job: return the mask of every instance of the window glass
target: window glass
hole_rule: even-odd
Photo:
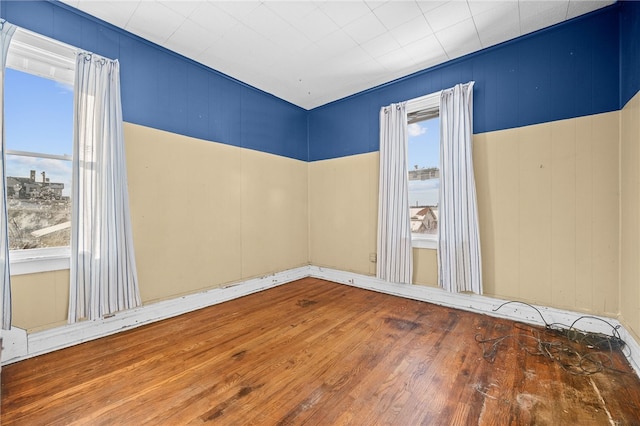
[[[7,68],[5,75],[5,130],[7,154],[6,159],[6,175],[9,228],[9,241],[11,250],[69,246],[70,238],[71,203],[71,156],[73,140],[73,87],[28,73]]]
[[[437,116],[428,119],[408,124],[408,170],[409,200],[410,208],[412,233],[437,235],[439,192],[440,183],[439,174],[439,130],[440,122],[439,117]]]
[[[7,68],[5,75],[5,123],[6,149],[58,155],[71,155],[73,138],[73,86],[25,72]]]

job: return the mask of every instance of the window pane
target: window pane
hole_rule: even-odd
[[[73,88],[55,81],[7,68],[5,75],[5,127],[6,149],[60,155],[68,155],[72,154],[73,132]]]
[[[38,154],[71,155],[73,139],[73,88],[55,81],[7,68],[5,76],[5,123],[6,147],[9,152],[14,151],[34,153],[34,156],[6,154],[6,177],[8,208],[10,250],[28,249],[70,246],[71,194],[71,161],[39,157]]]
[[[429,234],[437,234],[439,194],[439,116],[430,119],[410,124],[408,128],[409,138],[408,160],[409,176],[409,197],[412,233]]]
[[[70,199],[71,161],[48,159],[11,155],[7,155],[7,189],[10,250],[50,247],[69,246],[70,238],[71,203]]]

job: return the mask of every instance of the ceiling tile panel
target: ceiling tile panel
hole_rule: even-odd
[[[380,56],[401,48],[401,46],[396,40],[390,33],[384,33],[379,36],[373,39],[362,44],[361,47],[366,51],[373,57],[376,58]]]
[[[199,6],[203,2],[196,0],[161,0],[160,2],[161,4],[185,17],[189,17]]]
[[[563,15],[563,19],[568,9],[569,0],[520,0],[519,6],[522,18],[529,16],[537,15],[543,13],[551,12],[555,14]]]
[[[412,1],[404,1],[400,2],[388,2],[373,11],[376,16],[388,30],[390,30],[410,21],[416,17],[421,15],[422,12],[416,3]]]
[[[525,34],[559,23],[566,19],[568,8],[568,1],[546,1],[540,2],[526,1],[520,3],[520,20],[521,34]]]
[[[224,1],[216,0],[211,2],[217,7],[223,10],[227,13],[239,19],[243,18],[243,17],[262,4],[262,2],[258,1]]]
[[[360,63],[368,61],[372,59],[372,58],[361,46],[357,46],[339,55],[333,57],[326,61],[326,67],[334,69],[338,67],[346,70]]]
[[[115,2],[105,1],[87,2],[85,1],[81,2],[75,1],[74,3],[82,6],[82,10],[89,14],[97,17],[111,24],[124,29],[140,2],[138,1],[129,1]]]
[[[331,34],[316,42],[315,45],[317,48],[317,53],[328,58],[337,55],[355,47],[358,45],[347,33],[341,30],[339,30]]]
[[[426,20],[424,16],[421,15],[408,22],[390,31],[390,33],[396,40],[402,46],[409,44],[418,39],[421,39],[433,34],[433,32]]]
[[[221,36],[212,36],[210,32],[187,18],[178,29],[170,36],[165,45],[168,49],[179,52],[185,56],[192,58],[199,56],[205,50],[212,45],[213,42]]]
[[[241,20],[241,23],[257,33],[266,37],[269,37],[275,29],[281,29],[290,25],[285,21],[263,3],[243,16]]]
[[[467,2],[461,1],[451,1],[440,6],[425,13],[427,21],[434,32],[437,32],[471,18],[471,14]]]
[[[424,13],[428,12],[441,6],[445,4],[450,0],[443,1],[429,0],[417,0],[416,3],[422,11]]]
[[[368,13],[349,24],[344,27],[344,31],[359,44],[361,44],[386,32],[386,29],[373,13]]]
[[[288,27],[274,32],[270,35],[270,39],[280,48],[277,52],[273,52],[274,55],[283,54],[289,55],[297,53],[305,49],[313,48],[314,45],[312,41],[293,27]]]
[[[214,43],[214,45],[208,48],[197,57],[195,59],[200,62],[207,65],[211,68],[235,78],[239,79],[240,77],[232,73],[233,69],[238,68],[240,64],[234,59],[230,59],[229,54],[231,49],[227,48],[225,44]]]
[[[264,3],[267,6],[283,19],[288,22],[292,23],[310,13],[319,6],[311,1],[269,1]]]
[[[252,37],[252,43],[247,43],[240,40],[241,49],[237,52],[242,56],[242,63],[251,68],[262,69],[262,67],[255,67],[255,64],[261,64],[270,63],[272,56],[272,52],[276,51],[277,49],[274,43],[270,40],[264,37]]]
[[[403,47],[405,51],[413,58],[416,63],[421,62],[428,62],[432,61],[436,58],[446,57],[446,54],[440,42],[434,34],[413,42]]]
[[[253,45],[260,43],[266,38],[241,23],[226,31],[223,38],[225,42],[234,45],[239,54],[251,50]]]
[[[319,7],[341,28],[361,17],[371,12],[369,8],[364,2],[349,1],[341,2],[335,1],[337,2],[328,1],[330,2],[323,2]]]
[[[443,54],[429,58],[422,58],[420,61],[416,62],[416,66],[412,73],[417,71],[426,69],[440,64],[448,60],[448,56],[443,53]]]
[[[479,14],[483,13],[496,8],[508,8],[510,4],[517,6],[518,2],[517,0],[467,0],[468,5],[472,15],[475,16]]]
[[[490,9],[473,17],[480,40],[483,47],[488,47],[519,36],[520,35],[519,12],[518,3],[514,3],[501,7]]]
[[[291,23],[294,27],[312,41],[316,41],[321,39],[334,32],[339,29],[338,25],[325,14],[322,10],[315,8],[310,13]]]
[[[134,33],[153,42],[160,44],[164,43],[183,22],[186,18],[176,12],[157,2],[142,1],[135,10],[125,28]]]
[[[368,6],[370,10],[374,10],[383,6],[389,1],[385,0],[365,0],[366,5]],[[396,0],[396,2],[400,2],[398,1]]]
[[[390,52],[375,59],[388,70],[404,69],[414,64],[415,62],[411,55],[403,49],[401,48]]]
[[[233,40],[228,38],[221,37],[214,40],[213,43],[200,54],[198,55],[197,59],[202,61],[215,69],[219,69],[221,71],[218,67],[223,63],[228,63],[232,66],[237,66],[243,59],[239,51],[242,47]],[[215,61],[214,63],[210,63],[207,61]]]
[[[481,44],[476,29],[475,25],[472,19],[468,19],[435,33],[436,36],[450,60],[472,52],[481,49]]]
[[[200,5],[188,18],[202,27],[215,34],[223,35],[232,28],[239,24],[239,21],[211,3],[207,2],[200,2]]]
[[[615,0],[605,1],[575,0],[570,0],[569,3],[567,15],[567,20],[578,16],[598,9],[604,6],[609,5],[615,3]]]
[[[60,0],[65,3],[235,78],[305,108],[311,108],[435,65],[460,56],[563,21],[614,3],[610,0],[461,0],[320,1],[247,0],[243,1],[193,0]]]

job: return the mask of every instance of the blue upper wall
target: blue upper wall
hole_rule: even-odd
[[[261,151],[307,161],[307,111],[289,103],[180,56],[62,4],[43,1],[0,1],[0,16],[14,24],[72,45],[120,61],[123,113],[125,121],[198,138]]]
[[[479,133],[617,110],[640,90],[640,2],[625,1],[593,13],[412,75],[344,99],[307,111],[59,3],[46,1],[0,1],[0,17],[25,28],[120,61],[124,120],[130,122],[185,135],[303,160],[313,161],[375,151],[379,149],[379,110],[382,106],[423,95],[474,79],[474,132]]]
[[[620,73],[621,77],[620,88],[620,109],[640,90],[640,2],[632,1],[625,1],[621,3],[620,22]]]
[[[319,160],[379,150],[379,109],[383,106],[434,92],[461,83],[474,80],[474,134],[617,110],[620,108],[618,4],[538,32],[420,72],[396,81],[311,110],[309,114],[309,161]],[[634,50],[637,58],[638,29],[635,24]]]

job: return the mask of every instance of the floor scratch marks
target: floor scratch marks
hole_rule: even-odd
[[[614,426],[618,425],[618,422],[615,421],[612,416],[606,405],[606,403],[603,398],[598,388],[591,377],[590,376],[589,380],[596,394],[596,395],[601,403],[603,408],[606,413],[608,418],[611,425]]]

